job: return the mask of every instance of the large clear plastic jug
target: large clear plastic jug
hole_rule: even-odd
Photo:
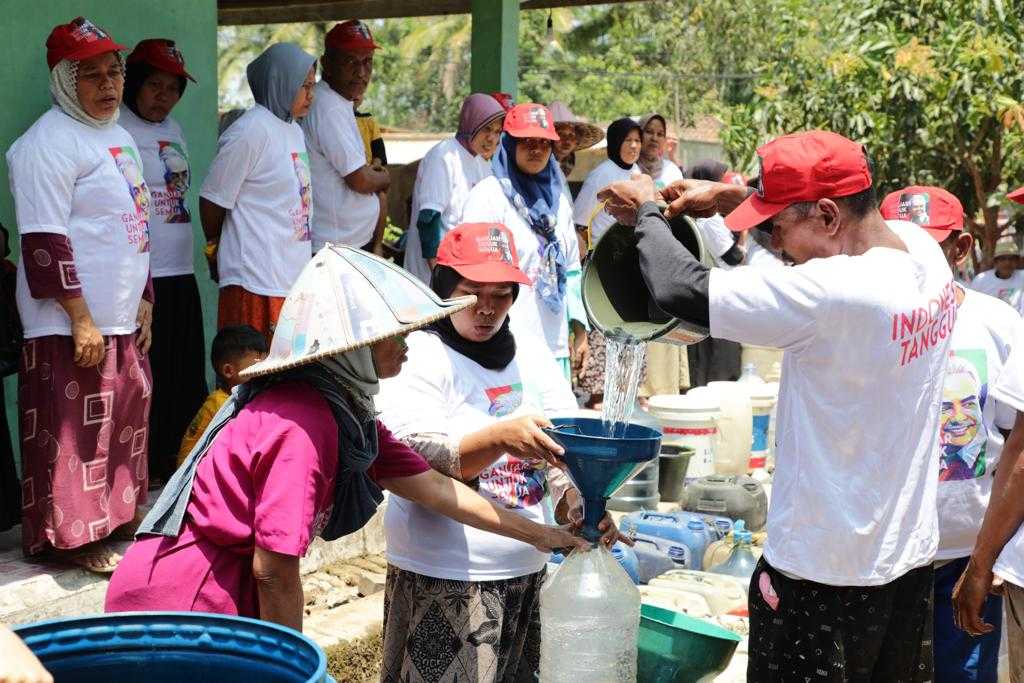
[[[600,545],[588,550],[574,550],[565,560],[557,572],[548,578],[540,593],[541,640],[540,679],[541,683],[633,683],[636,679],[637,638],[640,616],[640,593],[627,574],[604,546]]]
[[[733,547],[726,561],[708,569],[708,572],[733,576],[749,582],[757,563],[757,559],[752,551],[752,534],[745,529],[745,523],[741,520],[736,522],[733,533]]]

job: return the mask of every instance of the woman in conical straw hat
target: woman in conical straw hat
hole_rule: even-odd
[[[170,482],[139,530],[139,540],[129,548],[107,591],[106,611],[173,610],[202,611],[256,617],[301,629],[303,600],[298,563],[316,534],[330,541],[360,529],[375,512],[384,488],[468,525],[528,542],[541,549],[586,545],[564,528],[542,525],[491,504],[469,488],[433,470],[416,452],[399,441],[376,419],[374,400],[381,379],[397,375],[406,357],[405,335],[473,304],[473,296],[444,302],[406,272],[363,251],[334,245],[321,250],[305,268],[284,303],[268,358],[243,372],[250,380],[236,389]]]

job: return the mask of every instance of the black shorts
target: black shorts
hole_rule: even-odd
[[[886,585],[841,587],[787,578],[761,558],[751,579],[749,599],[750,624],[748,682],[841,682],[924,683],[933,680],[933,569],[932,564],[913,570]]]

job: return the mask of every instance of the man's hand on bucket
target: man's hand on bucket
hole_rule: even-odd
[[[709,217],[717,214],[726,216],[747,198],[751,189],[733,184],[693,179],[680,179],[662,189],[660,193],[661,199],[668,203],[663,215],[670,219],[680,214],[695,217]]]
[[[634,174],[630,180],[613,183],[599,191],[597,195],[598,200],[605,202],[605,211],[611,215],[620,223],[624,225],[636,225],[637,211],[642,204],[649,201],[659,201],[658,192],[651,177],[643,174]]]

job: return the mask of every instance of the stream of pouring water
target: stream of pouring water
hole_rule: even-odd
[[[641,382],[646,348],[646,344],[629,337],[621,338],[607,337],[606,342],[606,358],[602,421],[606,435],[614,438],[624,436],[625,428],[631,418],[636,399],[639,383]]]

